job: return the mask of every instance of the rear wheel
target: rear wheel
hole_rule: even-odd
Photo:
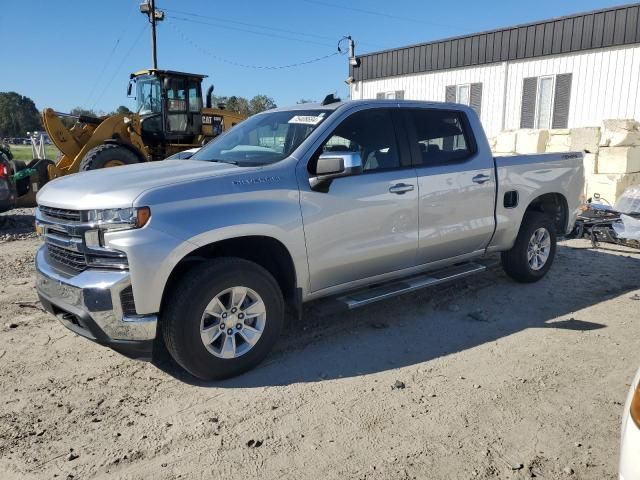
[[[86,171],[139,163],[140,159],[137,155],[127,148],[116,144],[104,144],[95,147],[87,152],[80,164],[80,171]]]
[[[173,292],[169,296],[162,317],[162,331],[167,349],[178,364],[194,376],[203,380],[223,379],[240,374],[252,368],[262,361],[277,341],[283,324],[284,304],[280,288],[271,274],[255,263],[240,258],[220,258],[202,264],[187,272]]]
[[[536,282],[546,275],[553,262],[556,250],[556,234],[553,220],[547,215],[537,212],[530,212],[525,215],[514,245],[510,250],[503,252],[501,258],[504,271],[513,279],[519,282],[526,283]]]

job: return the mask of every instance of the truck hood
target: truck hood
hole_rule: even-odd
[[[103,169],[64,176],[47,183],[37,195],[37,203],[56,208],[83,210],[107,208],[124,208],[131,207],[135,199],[144,192],[155,188],[203,179],[209,176],[214,177],[238,172],[239,167],[227,164],[203,161],[181,160],[167,160],[161,161]]]

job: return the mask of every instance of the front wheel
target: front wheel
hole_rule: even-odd
[[[526,283],[536,282],[546,275],[552,264],[555,256],[557,240],[554,223],[550,217],[538,212],[528,212],[525,216],[513,247],[501,255],[503,269],[511,278],[519,282]]]
[[[162,330],[167,348],[177,363],[194,376],[203,380],[217,380],[237,375],[251,369],[263,360],[277,341],[283,324],[284,304],[280,288],[271,274],[255,263],[240,258],[220,258],[202,264],[187,272],[170,296],[162,316]]]

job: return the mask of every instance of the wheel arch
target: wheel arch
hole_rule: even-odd
[[[567,199],[562,193],[552,192],[540,195],[532,200],[527,207],[524,214],[523,219],[529,211],[535,211],[550,215],[553,219],[557,235],[563,235],[567,232],[569,217],[569,209]]]
[[[285,301],[297,310],[299,306],[299,296],[295,264],[292,255],[283,243],[274,237],[259,235],[247,235],[220,240],[200,246],[183,256],[173,267],[165,283],[161,298],[161,310],[173,286],[177,284],[185,273],[194,266],[206,260],[223,257],[235,257],[244,259],[255,263],[266,269],[275,279],[280,287]]]

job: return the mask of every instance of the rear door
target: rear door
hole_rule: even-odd
[[[418,242],[418,190],[416,172],[412,165],[404,131],[395,128],[394,121],[399,115],[397,108],[371,108],[354,112],[345,119],[326,137],[301,174],[301,201],[310,276],[310,291],[315,291],[397,271],[415,265]],[[314,161],[321,152],[359,152],[363,162],[363,173],[334,180],[326,193],[309,189],[308,176],[313,175]]]
[[[469,119],[464,111],[432,108],[407,109],[406,118],[410,145],[417,172],[419,192],[419,242],[417,260],[419,265],[464,255],[483,250],[489,242],[494,230],[494,205],[496,187],[492,155],[487,146],[476,143]]]

